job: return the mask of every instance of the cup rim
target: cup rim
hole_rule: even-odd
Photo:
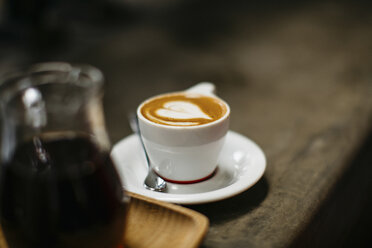
[[[144,117],[140,111],[143,105],[150,101],[163,96],[167,95],[171,95],[182,94],[187,93],[187,89],[183,91],[179,91],[159,94],[146,99],[138,106],[137,111],[137,115],[139,119],[140,119],[149,125],[151,125],[157,127],[166,129],[179,130],[190,130],[195,129],[206,128],[212,126],[214,126],[224,121],[229,118],[230,114],[230,107],[228,103],[219,97],[215,95],[209,95],[201,93],[197,93],[193,92],[192,94],[194,94],[204,96],[214,98],[221,102],[225,105],[226,109],[226,112],[223,116],[218,119],[214,121],[199,125],[187,126],[175,126],[162,124],[151,121]]]

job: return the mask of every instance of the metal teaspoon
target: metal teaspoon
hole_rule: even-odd
[[[148,167],[148,173],[145,179],[143,184],[145,188],[152,191],[163,192],[167,189],[167,185],[165,181],[160,177],[156,174],[151,165],[151,162],[149,158],[145,147],[142,138],[140,131],[138,122],[138,118],[136,114],[133,113],[129,115],[129,120],[132,131],[137,134],[140,140],[141,144],[142,147],[145,154],[146,160]]]

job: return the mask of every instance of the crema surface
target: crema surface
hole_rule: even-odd
[[[215,121],[225,115],[227,108],[225,104],[221,101],[212,97],[210,97],[193,93],[179,93],[175,94],[169,94],[158,97],[145,102],[141,109],[141,114],[147,119],[153,122],[160,124],[174,126],[192,126],[201,125]]]

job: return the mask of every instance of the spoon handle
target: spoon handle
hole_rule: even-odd
[[[138,135],[139,137],[140,142],[144,152],[146,160],[147,165],[149,169],[151,169],[151,165],[150,160],[145,147],[144,144],[139,127],[138,116],[134,113],[130,113],[129,116],[129,121],[132,131]]]

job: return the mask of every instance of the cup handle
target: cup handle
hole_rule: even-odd
[[[197,93],[205,95],[208,95],[215,96],[216,92],[216,88],[214,84],[210,82],[201,82],[191,87],[186,90],[188,92]]]

